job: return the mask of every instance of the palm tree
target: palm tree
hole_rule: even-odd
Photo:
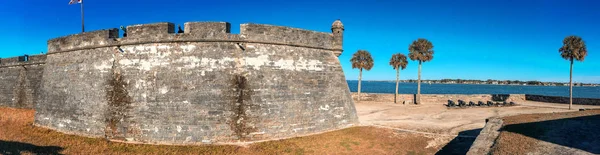
[[[393,54],[391,59],[390,60],[389,64],[395,69],[397,74],[396,79],[396,86],[394,98],[394,103],[397,103],[397,99],[399,80],[400,70],[403,69],[401,70],[405,69],[408,63],[407,61],[407,57],[403,54],[399,53],[395,54]]]
[[[417,95],[415,100],[416,104],[420,104],[420,98],[421,68],[421,63],[429,61],[433,59],[433,53],[434,55],[433,47],[432,43],[426,39],[420,38],[416,40],[412,42],[413,43],[409,45],[409,56],[412,61],[416,60],[419,62],[418,81],[418,86]]]
[[[374,63],[370,53],[368,51],[364,50],[359,50],[355,53],[354,53],[352,59],[351,57],[352,69],[357,68],[360,70],[358,80],[358,101],[360,101],[361,84],[362,74],[363,69],[367,70],[367,71],[371,69],[374,65]]]
[[[587,49],[584,41],[578,36],[566,36],[563,41],[563,45],[559,50],[559,52],[563,58],[570,61],[570,83],[569,81],[570,88],[570,92],[569,109],[573,108],[572,107],[572,90],[573,86],[572,82],[573,64],[573,60],[582,61],[584,61],[585,57],[587,54]]]

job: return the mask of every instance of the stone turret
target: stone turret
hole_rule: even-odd
[[[331,30],[332,30],[333,39],[334,39],[333,43],[334,43],[333,47],[340,50],[339,52],[335,52],[335,55],[339,57],[341,54],[343,50],[342,49],[343,37],[344,27],[342,23],[338,18],[337,20],[333,22]]]

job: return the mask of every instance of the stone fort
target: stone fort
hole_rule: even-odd
[[[184,33],[175,33],[174,23],[158,23],[127,26],[127,37],[120,37],[118,29],[100,30],[56,38],[48,41],[48,52],[44,55],[37,55],[0,59],[0,106],[36,109],[35,125],[66,133],[140,143],[175,144],[228,143],[269,140],[306,135],[348,127],[358,123],[356,111],[338,57],[342,53],[343,25],[338,19],[331,27],[332,33],[325,33],[286,27],[258,24],[240,24],[240,34],[230,34],[231,25],[226,22],[188,22],[184,24]]]

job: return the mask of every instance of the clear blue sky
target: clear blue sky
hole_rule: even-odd
[[[408,53],[408,45],[417,38],[426,38],[433,42],[435,52],[433,61],[423,64],[423,79],[461,78],[466,79],[495,79],[555,81],[569,81],[569,62],[560,57],[558,51],[564,37],[568,35],[579,35],[586,41],[589,54],[584,62],[576,62],[574,66],[574,81],[579,82],[589,82],[600,83],[600,0],[521,0],[499,1],[488,0],[398,1],[358,1],[350,0],[312,1],[308,0],[296,1],[261,1],[233,0],[223,1],[171,0],[167,1],[147,0],[85,0],[86,30],[94,30],[117,27],[124,25],[159,22],[166,21],[181,24],[187,21],[226,21],[232,23],[232,33],[239,33],[239,24],[248,22],[288,26],[318,31],[330,32],[330,25],[336,19],[341,19],[345,26],[344,52],[340,58],[347,79],[352,80],[357,79],[358,71],[352,69],[349,60],[352,54],[361,48],[371,52],[375,61],[375,68],[363,74],[365,80],[388,80],[395,79],[395,72],[388,64],[389,59],[393,53]],[[0,39],[0,57],[6,58],[26,54],[36,54],[47,50],[46,43],[48,39],[80,32],[80,9],[78,5],[67,5],[69,0],[1,0],[0,5],[0,12],[2,35]],[[401,71],[401,79],[417,79],[417,62],[411,61],[406,70]]]

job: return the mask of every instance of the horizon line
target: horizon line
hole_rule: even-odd
[[[531,80],[495,80],[498,81],[519,81],[524,82],[535,81],[544,82],[561,83],[570,83],[568,82],[547,81]],[[577,82],[573,81],[573,83],[590,84],[600,84],[600,83],[596,82]],[[360,81],[396,81],[395,79],[389,80],[364,80],[364,79]],[[443,80],[441,79],[423,79],[420,81],[431,80]],[[359,81],[356,79],[346,79],[346,81]],[[416,79],[402,79],[399,81],[412,80],[418,80]],[[478,79],[460,79],[463,80],[476,80]],[[487,79],[485,80],[478,80],[480,81],[487,81]],[[452,80],[457,80],[455,79],[449,79]],[[492,79],[490,80],[494,80],[496,79]]]

